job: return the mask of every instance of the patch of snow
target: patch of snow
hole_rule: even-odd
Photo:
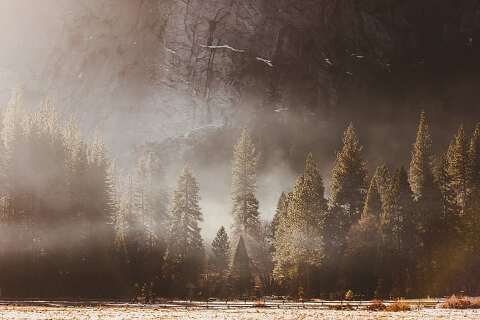
[[[242,49],[237,49],[232,47],[228,45],[199,45],[204,48],[215,49],[226,49],[230,50],[234,52],[237,52],[242,53],[246,51]]]
[[[270,67],[273,67],[273,62],[272,64],[271,60],[265,59],[266,58],[256,57],[256,61],[257,60],[266,64]]]

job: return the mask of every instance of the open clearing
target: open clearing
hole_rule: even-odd
[[[239,320],[258,319],[271,320],[275,319],[298,320],[330,319],[335,320],[374,319],[399,319],[403,320],[412,319],[480,319],[480,310],[459,310],[423,309],[414,311],[395,313],[386,312],[350,311],[317,310],[309,309],[267,309],[263,308],[227,309],[210,309],[188,308],[175,309],[155,307],[115,306],[110,307],[102,306],[89,307],[67,306],[22,306],[2,305],[0,309],[0,319],[73,319],[169,319],[179,319],[208,320],[212,319]]]

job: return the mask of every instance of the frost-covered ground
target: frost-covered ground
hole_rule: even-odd
[[[226,309],[222,310],[202,309],[173,309],[141,307],[50,307],[0,306],[0,319],[108,319],[178,319],[207,320],[214,319],[237,320],[258,319],[271,320],[275,319],[298,320],[330,319],[335,320],[376,319],[399,319],[403,320],[410,319],[463,319],[480,319],[480,310],[451,310],[429,309],[398,313],[358,311],[339,311],[290,309],[286,310],[278,309]]]

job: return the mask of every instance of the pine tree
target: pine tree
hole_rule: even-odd
[[[243,296],[247,295],[251,292],[253,285],[253,277],[251,268],[251,264],[243,238],[243,236],[240,236],[239,240],[234,253],[233,258],[232,264],[230,270],[230,282],[233,292],[237,296]]]
[[[226,292],[225,291],[226,288],[225,283],[228,278],[228,273],[230,265],[230,242],[228,236],[224,227],[222,226],[218,231],[215,238],[212,243],[212,254],[208,262],[209,268],[209,287],[212,291],[215,296],[224,296]]]
[[[108,296],[110,290],[114,290],[113,283],[115,283],[114,274],[111,270],[114,268],[115,232],[114,222],[116,210],[114,198],[115,192],[112,178],[110,168],[111,163],[107,155],[107,150],[98,132],[88,150],[89,167],[87,172],[88,180],[88,206],[86,210],[88,214],[86,220],[89,227],[88,232],[88,237],[92,244],[89,253],[89,275],[92,287],[96,287],[100,296]]]
[[[88,152],[89,160],[89,170],[90,192],[91,190],[90,201],[94,215],[93,219],[100,223],[100,228],[104,228],[107,232],[103,233],[103,237],[108,236],[113,238],[114,233],[111,232],[112,224],[114,219],[115,209],[114,196],[115,192],[112,178],[110,174],[110,167],[111,163],[107,155],[107,150],[100,136],[97,134]]]
[[[380,223],[383,225],[388,225],[391,214],[393,202],[392,204],[392,178],[389,171],[388,167],[385,165],[380,165],[376,170],[375,175],[375,180],[377,184],[377,189],[381,198],[382,208],[380,219]]]
[[[225,275],[225,273],[228,269],[229,265],[230,247],[230,244],[228,236],[224,227],[222,226],[218,231],[215,238],[212,243],[212,249],[213,255],[211,261],[211,265],[216,273],[221,275]]]
[[[288,202],[288,207],[286,215],[280,217],[275,237],[275,251],[274,255],[275,267],[274,273],[276,278],[294,282],[306,289],[308,294],[311,278],[311,274],[312,268],[320,266],[324,257],[324,243],[323,234],[325,226],[327,203],[324,197],[324,190],[323,181],[318,168],[311,154],[309,154],[306,161],[305,170],[303,175],[297,179],[293,192]]]
[[[434,175],[441,192],[442,198],[441,204],[442,208],[442,214],[441,216],[445,223],[453,222],[451,221],[456,219],[454,217],[460,213],[460,207],[458,201],[457,193],[455,189],[453,181],[452,176],[449,172],[450,166],[449,158],[452,154],[453,144],[450,144],[447,153],[439,156],[434,165]]]
[[[125,238],[131,285],[144,290],[149,296],[159,290],[159,284],[163,267],[167,239],[168,227],[167,197],[164,188],[164,181],[163,171],[159,163],[151,153],[145,153],[138,158],[134,178],[130,177],[128,185],[127,196],[123,197],[122,206],[118,222],[124,224],[123,229],[127,230]]]
[[[347,242],[347,236],[352,226],[360,219],[367,190],[367,175],[366,164],[362,157],[362,147],[356,134],[353,125],[351,123],[344,133],[342,149],[337,153],[336,158],[332,172],[329,206],[325,229],[325,237],[326,260],[329,270],[325,273],[329,276],[324,280],[330,288],[344,288],[346,279],[345,268],[337,268],[338,264],[344,259],[345,250]]]
[[[271,224],[271,232],[272,240],[273,238],[274,240],[276,231],[280,222],[280,219],[286,215],[287,214],[288,202],[288,198],[285,192],[282,192],[277,203],[277,207],[273,218]]]
[[[390,271],[395,267],[395,256],[393,248],[394,247],[393,232],[393,226],[395,201],[393,192],[392,181],[388,168],[384,165],[378,167],[374,176],[381,201],[381,212],[378,218],[378,232],[379,240],[377,246],[376,260],[377,268],[377,286],[375,291],[377,296],[384,296],[391,292],[392,281],[396,275],[393,275]]]
[[[72,232],[68,239],[69,243],[70,261],[70,270],[71,282],[69,286],[80,289],[85,281],[84,274],[87,269],[86,265],[89,261],[90,239],[89,235],[91,228],[89,221],[89,206],[90,200],[89,162],[87,152],[87,145],[83,140],[76,122],[72,117],[70,119],[63,131],[66,150],[66,173],[68,200],[68,211],[71,213],[65,217],[69,224],[75,227],[76,232]]]
[[[434,176],[432,146],[432,142],[425,114],[422,111],[417,132],[416,141],[413,148],[409,174],[409,181],[416,202],[417,218],[417,230],[421,252],[417,252],[417,277],[416,281],[425,286],[419,290],[423,295],[434,291],[437,284],[432,277],[438,272],[438,268],[440,256],[434,257],[435,246],[437,248],[444,234],[443,213],[442,201],[443,197],[438,181]]]
[[[375,175],[371,180],[360,220],[353,225],[348,234],[347,239],[347,244],[343,268],[347,276],[348,282],[347,286],[357,292],[361,292],[370,297],[373,296],[376,286],[379,261],[379,257],[378,252],[381,240],[379,222],[381,218],[382,210],[382,203],[378,186],[377,178]]]
[[[18,160],[22,158],[23,148],[25,140],[25,113],[23,109],[23,100],[21,91],[17,91],[12,96],[6,108],[3,112],[2,125],[2,143],[3,159],[2,164],[3,170],[2,189],[4,197],[4,219],[9,219],[17,217],[16,213],[20,199],[17,199],[21,189],[20,183],[26,180],[22,175],[23,171],[20,167]]]
[[[393,178],[391,191],[393,202],[390,221],[390,228],[392,233],[391,240],[391,247],[395,256],[392,265],[391,275],[393,279],[392,288],[392,293],[396,296],[403,296],[409,294],[413,289],[413,285],[412,281],[415,277],[415,260],[417,239],[416,230],[416,220],[413,199],[413,195],[408,180],[408,175],[404,167],[400,167],[396,172]]]
[[[162,276],[161,270],[163,269],[168,230],[167,194],[164,181],[165,179],[163,169],[158,159],[155,159],[152,153],[145,153],[139,161],[140,164],[137,173],[137,196],[140,195],[141,202],[137,202],[137,209],[142,208],[139,212],[142,224],[144,237],[145,241],[142,246],[145,252],[144,271],[143,273],[146,285],[150,287],[151,293],[161,293],[160,281]]]
[[[232,167],[232,195],[233,207],[232,214],[234,218],[234,234],[237,236],[244,234],[254,238],[260,226],[259,220],[258,201],[255,196],[256,188],[256,163],[255,148],[246,128],[242,132],[238,142],[234,148]]]
[[[332,173],[330,207],[339,207],[343,208],[344,214],[343,220],[347,227],[349,226],[360,218],[366,191],[366,179],[367,173],[365,163],[362,157],[362,147],[356,134],[353,125],[351,123],[344,133],[342,150],[337,154]]]
[[[423,233],[433,232],[435,230],[430,230],[438,219],[441,218],[441,197],[441,191],[438,184],[434,177],[433,170],[433,164],[432,143],[426,118],[425,113],[422,111],[418,128],[416,141],[413,148],[409,174],[409,181],[414,197],[418,204],[418,210],[420,211],[419,222]]]
[[[469,169],[469,154],[467,142],[462,124],[453,139],[448,150],[447,157],[447,171],[452,189],[455,194],[456,202],[460,210],[459,214],[463,212],[467,201]]]
[[[411,158],[409,174],[409,180],[415,199],[421,199],[425,194],[425,189],[432,183],[433,179],[431,165],[433,159],[432,150],[432,142],[426,117],[425,112],[422,111],[420,117],[417,133],[416,140],[413,146],[412,156]]]
[[[177,183],[177,187],[174,193],[171,214],[171,225],[168,244],[167,255],[167,265],[171,280],[178,293],[185,294],[185,290],[186,286],[197,285],[200,275],[202,271],[204,255],[203,242],[200,232],[199,222],[202,222],[202,214],[199,205],[200,196],[198,183],[189,168],[185,168],[179,177]]]
[[[164,178],[163,171],[158,161],[154,159],[152,154],[148,153],[141,156],[137,165],[135,179],[134,204],[138,228],[142,233],[138,235],[143,238],[141,241],[143,246],[147,251],[151,251],[163,246],[165,241],[164,235],[168,230],[167,215],[167,194],[164,188]]]

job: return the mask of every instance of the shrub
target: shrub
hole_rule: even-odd
[[[460,298],[454,295],[452,295],[452,296],[446,299],[441,305],[442,308],[451,309],[476,309],[480,308],[480,299],[478,298],[470,298],[462,297]]]
[[[411,310],[411,306],[407,303],[405,301],[401,301],[399,300],[387,306],[385,310],[391,312],[396,312],[409,311]]]
[[[472,298],[470,301],[473,308],[478,309],[480,309],[480,298]]]
[[[260,300],[257,300],[255,303],[255,308],[266,308],[267,306],[265,302]]]
[[[354,295],[352,290],[348,290],[345,294],[345,300],[349,301],[353,300]]]
[[[375,299],[376,300],[372,300],[370,304],[367,306],[367,310],[372,311],[383,311],[387,308],[386,307],[381,300]]]

